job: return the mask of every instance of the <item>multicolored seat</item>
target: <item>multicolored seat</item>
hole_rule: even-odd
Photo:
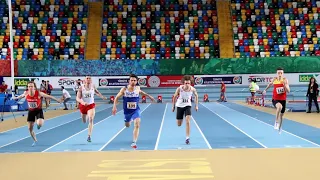
[[[218,29],[216,3],[214,0],[162,0],[158,1],[154,0],[105,0],[104,4],[103,23],[101,41],[101,59],[156,59],[171,58],[175,59],[188,58],[208,58],[219,57]]]
[[[285,56],[320,56],[320,20],[319,16],[320,10],[320,1],[313,0],[309,0],[302,2],[287,0],[272,1],[268,0],[231,0],[232,17],[234,37],[235,57],[262,57]]]
[[[79,0],[12,0],[13,25],[14,45],[13,43],[15,59],[20,60],[25,60],[30,59],[34,60],[51,59],[84,59],[85,45],[87,25],[88,8],[87,1]],[[1,27],[0,32],[0,43],[1,59],[10,59],[9,40],[8,7],[5,0],[0,0],[0,23]]]

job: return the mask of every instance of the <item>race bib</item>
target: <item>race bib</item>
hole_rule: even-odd
[[[28,107],[31,108],[37,108],[37,102],[28,102]]]
[[[182,99],[183,104],[184,103],[188,103],[189,101],[189,99]]]
[[[280,87],[276,88],[277,95],[278,94],[283,94],[285,92],[284,87]]]
[[[136,109],[137,105],[137,103],[135,102],[127,102],[127,108],[130,109]]]
[[[91,93],[84,93],[84,98],[91,98]]]

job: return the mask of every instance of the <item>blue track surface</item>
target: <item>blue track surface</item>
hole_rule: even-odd
[[[141,104],[142,117],[140,129],[140,134],[137,145],[139,150],[161,150],[184,149],[214,149],[237,148],[312,148],[320,146],[320,129],[293,121],[285,119],[283,126],[284,131],[280,134],[273,127],[275,116],[240,105],[232,103],[200,103],[198,113],[192,108],[191,133],[191,145],[185,145],[185,121],[181,127],[178,127],[175,118],[176,114],[172,110],[172,104],[146,104]],[[79,112],[75,112],[53,118],[45,122],[44,126],[39,130],[35,130],[38,141],[37,146],[31,147],[32,141],[26,126],[0,133],[0,153],[37,152],[89,151],[108,151],[131,150],[133,124],[130,128],[125,128],[122,106],[118,105],[118,112],[114,117],[111,113],[111,105],[101,105],[97,107],[91,144],[86,141],[88,131],[87,124],[82,123]]]

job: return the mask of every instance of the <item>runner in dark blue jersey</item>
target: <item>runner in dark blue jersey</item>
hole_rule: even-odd
[[[140,98],[140,94],[143,95],[148,96],[154,103],[154,98],[148,94],[142,91],[139,86],[136,86],[136,85],[138,81],[138,77],[136,75],[132,74],[129,78],[129,85],[126,85],[128,86],[122,88],[115,98],[115,99],[112,111],[113,115],[115,115],[117,111],[116,104],[117,106],[118,100],[122,95],[123,99],[123,107],[124,115],[125,119],[124,119],[126,127],[130,127],[130,125],[132,121],[134,122],[133,141],[131,145],[132,148],[136,149],[137,147],[136,143],[138,138],[139,133],[140,121],[141,121],[140,116],[141,115],[140,110],[139,104]]]

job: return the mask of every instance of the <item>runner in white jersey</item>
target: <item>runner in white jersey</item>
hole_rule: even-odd
[[[76,101],[80,103],[79,105],[79,109],[82,117],[83,123],[86,123],[88,118],[89,122],[88,127],[88,136],[87,141],[90,142],[91,142],[91,136],[93,128],[93,122],[95,114],[95,106],[94,95],[96,94],[100,97],[105,100],[107,100],[107,98],[102,95],[96,88],[92,82],[92,80],[90,76],[86,76],[84,83],[80,88],[78,91],[76,99]]]
[[[195,88],[191,86],[192,78],[191,76],[187,75],[185,75],[182,80],[182,85],[177,88],[173,98],[173,106],[172,110],[174,113],[175,107],[177,107],[177,111],[176,115],[177,123],[178,126],[181,126],[183,121],[183,116],[185,116],[186,122],[186,139],[185,143],[190,145],[190,129],[191,109],[192,104],[191,99],[193,94],[195,97],[195,101],[196,105],[195,106],[195,110],[198,111],[198,96],[197,92]]]

